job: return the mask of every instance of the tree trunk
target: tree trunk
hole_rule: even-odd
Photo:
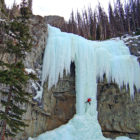
[[[5,136],[6,126],[6,122],[5,119],[2,127],[1,140],[5,140]]]

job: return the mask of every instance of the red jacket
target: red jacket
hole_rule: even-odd
[[[87,102],[91,102],[91,98],[89,98],[88,97]]]

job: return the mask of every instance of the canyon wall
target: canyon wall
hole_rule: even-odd
[[[23,118],[24,120],[29,126],[24,129],[24,132],[19,133],[15,138],[9,138],[9,140],[26,140],[29,136],[34,137],[48,130],[51,130],[59,126],[68,122],[72,118],[75,113],[76,94],[75,89],[75,67],[73,63],[71,65],[71,73],[66,76],[64,71],[64,78],[60,79],[56,87],[51,88],[48,92],[47,85],[47,81],[44,85],[44,92],[43,97],[41,101],[40,100],[36,101],[32,99],[29,104],[26,104],[27,111]],[[124,135],[135,138],[139,135],[140,131],[140,109],[139,111],[140,103],[140,95],[136,90],[134,100],[131,100],[129,93],[125,90],[125,86],[123,89],[119,89],[117,85],[113,83],[108,84],[104,76],[104,81],[98,83],[98,90],[97,94],[98,106],[97,108],[98,112],[98,119],[102,129],[104,136],[114,138],[117,136]],[[48,33],[47,30],[47,23],[58,27],[64,23],[64,19],[62,17],[54,16],[50,16],[44,18],[40,16],[33,16],[30,20],[30,25],[31,33],[33,37],[33,47],[31,52],[27,53],[24,62],[26,68],[33,69],[38,77],[40,77],[43,60],[43,56],[44,50],[46,46]],[[140,37],[135,38],[133,37],[128,39],[123,36],[124,41],[130,49],[131,53],[139,58],[137,59],[140,60]],[[26,90],[36,96],[36,92],[32,84],[34,82],[30,80],[26,88]],[[4,55],[0,54],[5,61],[12,60],[12,56]],[[39,80],[35,82],[39,85],[41,84]]]

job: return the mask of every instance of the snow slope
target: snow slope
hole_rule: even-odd
[[[105,72],[108,82],[114,81],[118,84],[120,88],[124,85],[129,85],[131,98],[134,98],[134,84],[138,90],[140,87],[140,69],[139,64],[136,57],[131,55],[130,54],[129,50],[121,40],[109,40],[100,42],[96,41],[91,41],[87,40],[80,36],[68,33],[62,32],[57,28],[48,25],[48,31],[49,35],[44,57],[43,63],[42,80],[42,86],[47,79],[48,81],[48,87],[49,89],[58,82],[59,76],[62,78],[64,69],[65,69],[66,73],[70,73],[70,65],[72,61],[75,63],[76,69],[76,114],[67,124],[60,127],[52,131],[47,132],[33,139],[34,140],[103,140],[108,138],[103,137],[100,126],[98,122],[97,117],[98,113],[96,109],[97,107],[96,93],[97,93],[97,79],[103,80],[103,76]],[[91,105],[85,103],[85,102],[89,96],[92,100]],[[125,137],[120,137],[116,140],[125,140],[130,139]],[[29,140],[32,140],[30,137]]]

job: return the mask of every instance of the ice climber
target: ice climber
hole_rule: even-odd
[[[91,98],[88,98],[86,102],[84,103],[89,103],[90,106],[91,102]]]

